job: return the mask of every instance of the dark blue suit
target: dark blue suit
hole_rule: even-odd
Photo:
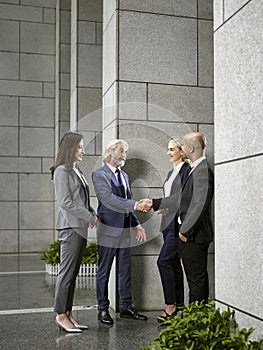
[[[130,228],[135,227],[140,224],[134,213],[135,201],[131,199],[128,175],[121,169],[121,173],[125,181],[126,187],[126,198],[123,197],[122,190],[114,174],[107,164],[106,164],[92,173],[92,179],[95,192],[99,201],[97,214],[99,219],[97,226],[97,234],[99,258],[96,287],[99,311],[107,310],[109,306],[108,291],[108,284],[110,272],[114,257],[116,256],[116,261],[118,277],[118,287],[121,309],[127,309],[132,306],[131,285],[131,259],[130,236]]]
[[[169,213],[162,217],[161,225],[160,229],[163,233],[164,243],[161,249],[158,260],[157,262],[161,278],[164,294],[166,304],[169,305],[174,304],[179,306],[184,304],[184,292],[183,273],[180,254],[178,232],[179,232],[178,217],[176,214],[179,206],[182,188],[183,185],[190,171],[191,167],[186,163],[184,163],[179,172],[172,183],[170,195],[177,199],[167,206],[166,202],[170,198],[161,199],[153,199],[153,209],[157,210],[161,208],[169,208]],[[165,182],[170,178],[172,171],[170,171]]]

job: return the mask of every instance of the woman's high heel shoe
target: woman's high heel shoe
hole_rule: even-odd
[[[87,330],[88,328],[88,326],[79,324],[75,323],[77,324],[74,324],[74,326],[81,330]]]
[[[59,328],[59,329],[64,331],[68,333],[82,333],[82,330],[79,328],[78,328],[75,326],[71,328],[67,328],[63,326],[62,325],[57,319],[55,321]]]
[[[158,323],[162,323],[168,319],[169,318],[176,316],[177,312],[176,308],[172,314],[169,314],[165,311],[167,310],[164,310],[165,316],[161,315],[157,318]]]

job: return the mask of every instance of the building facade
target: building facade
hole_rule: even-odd
[[[215,245],[211,246],[209,254],[209,269],[211,285],[211,297],[216,298],[222,307],[228,305],[237,310],[240,320],[260,328],[263,318],[261,305],[262,237],[260,233],[263,225],[259,209],[262,205],[262,190],[256,186],[262,166],[262,144],[259,139],[262,129],[262,116],[260,112],[261,53],[263,45],[260,40],[262,27],[260,1],[254,0],[246,1],[214,0],[214,11],[212,0],[168,0],[162,1],[136,0],[0,0],[0,222],[0,252],[3,256],[30,255],[37,258],[57,236],[54,227],[56,212],[53,187],[49,170],[53,162],[60,137],[69,129],[84,133],[86,154],[82,167],[90,185],[92,171],[101,165],[104,146],[112,138],[123,138],[129,142],[128,158],[125,168],[130,177],[134,198],[161,196],[163,180],[170,167],[166,154],[167,142],[171,136],[180,136],[191,131],[204,131],[208,141],[207,156],[210,163],[215,163],[216,185],[215,208]],[[160,309],[163,304],[162,291],[156,263],[162,240],[159,230],[159,217],[153,213],[139,215],[148,235],[148,243],[140,245],[133,244],[133,292],[136,305],[139,309]],[[117,309],[114,273],[111,280],[112,306]],[[251,173],[248,169],[254,160],[256,164]],[[96,207],[96,198],[92,190],[92,203]],[[96,237],[93,229],[88,238]],[[250,240],[252,231],[254,239]]]

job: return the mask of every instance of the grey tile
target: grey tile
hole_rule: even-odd
[[[43,230],[54,229],[54,211],[53,202],[19,202],[20,211],[19,215],[19,221],[20,229],[25,230]]]
[[[78,49],[78,83],[80,87],[102,87],[102,47],[93,45],[83,45],[79,44]]]
[[[148,116],[149,120],[153,120],[166,122],[171,121],[175,122],[212,123],[214,115],[213,102],[213,89],[209,88],[188,87],[153,84],[149,84],[148,91],[148,97],[149,107]]]
[[[19,128],[15,127],[4,126],[0,128],[0,154],[7,156],[17,156],[18,154],[18,129]]]
[[[42,9],[34,7],[23,6],[19,5],[4,4],[0,4],[0,8],[1,18],[3,18],[13,20],[28,21],[41,22],[42,20]]]
[[[255,158],[250,158],[215,166],[215,180],[216,188],[215,192],[216,204],[215,208],[216,228],[216,232],[221,232],[216,236],[215,243],[216,265],[216,295],[218,300],[223,300],[224,302],[255,316],[262,318],[263,314],[262,308],[257,307],[262,303],[261,291],[263,287],[263,282],[261,277],[262,267],[262,260],[258,257],[261,256],[263,240],[262,235],[263,226],[262,217],[262,207],[263,189],[258,180],[262,178],[263,164],[263,156]],[[229,259],[231,255],[231,264],[229,264]],[[233,248],[235,246],[234,255]]]
[[[200,86],[213,87],[213,82],[214,84],[213,77],[214,70],[213,53],[213,21],[199,20],[198,23],[198,85]]]
[[[21,52],[36,53],[48,54],[50,55],[55,54],[55,25],[51,24],[30,23],[26,22],[21,22]],[[42,19],[42,10],[41,12],[41,21]]]
[[[41,159],[39,158],[23,157],[19,156],[21,157],[0,157],[1,163],[1,170],[2,172],[15,173],[21,173],[19,172],[26,173],[37,172],[41,172]]]
[[[18,228],[18,203],[16,202],[12,202],[10,201],[6,202],[2,201],[4,202],[0,202],[0,215],[1,229],[4,230],[17,230]]]
[[[48,127],[54,127],[54,99],[46,98],[26,98],[20,97],[20,126],[29,126]]]
[[[260,89],[263,78],[263,72],[260,58],[263,51],[262,39],[261,41],[263,8],[259,2],[250,2],[235,16],[223,27],[215,33],[215,69],[214,71],[216,84],[215,103],[215,161],[216,163],[232,159],[249,156],[255,154],[259,154],[263,152],[262,141],[263,125],[262,120],[262,94]],[[256,48],[251,55],[251,47]],[[253,21],[248,21],[247,18],[253,18]],[[249,142],[244,142],[244,140],[249,140]],[[223,148],[222,145],[228,145]]]
[[[54,200],[53,183],[49,174],[19,174],[19,195],[20,201],[50,201]]]
[[[16,51],[16,53],[19,49],[19,23],[15,21],[3,20],[1,18],[0,23],[0,36],[1,50],[12,51]]]
[[[20,156],[53,156],[54,152],[54,130],[51,128],[30,128],[22,127],[20,130]]]
[[[14,201],[18,200],[18,175],[16,174],[2,173],[0,173],[0,195],[1,201]]]
[[[211,19],[212,21],[213,17],[213,2],[216,2],[212,0],[197,0],[198,2],[198,17],[200,18]]]
[[[20,78],[23,80],[47,81],[54,82],[55,78],[54,74],[55,74],[54,70],[55,56],[51,55],[20,54]]]
[[[33,96],[42,97],[42,83],[38,82],[34,82],[28,81],[29,82],[19,81],[15,81],[1,80],[0,83],[0,94],[2,95],[15,96]]]
[[[102,8],[103,0],[99,0],[95,1],[91,0],[79,0],[78,7],[78,19],[82,20],[97,21],[102,21]]]
[[[0,253],[5,253],[3,254],[12,253],[18,253],[18,230],[1,230],[0,233]]]
[[[18,53],[4,52],[0,52],[0,78],[3,79],[9,79],[11,80],[18,79],[19,65],[19,57]]]
[[[3,127],[3,125],[12,126],[17,126],[18,124],[18,97],[6,96],[0,96],[0,112],[1,118],[0,123]]]
[[[152,82],[173,84],[192,85],[196,85],[197,59],[197,31],[195,19],[174,17],[140,13],[121,12],[119,24],[120,38],[119,53],[120,51],[119,64],[119,76],[121,80],[137,81],[142,82]]]

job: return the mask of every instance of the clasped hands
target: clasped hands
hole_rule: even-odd
[[[150,211],[152,208],[153,203],[151,199],[149,199],[145,198],[147,199],[142,199],[137,202],[136,209],[138,211],[146,213]]]

